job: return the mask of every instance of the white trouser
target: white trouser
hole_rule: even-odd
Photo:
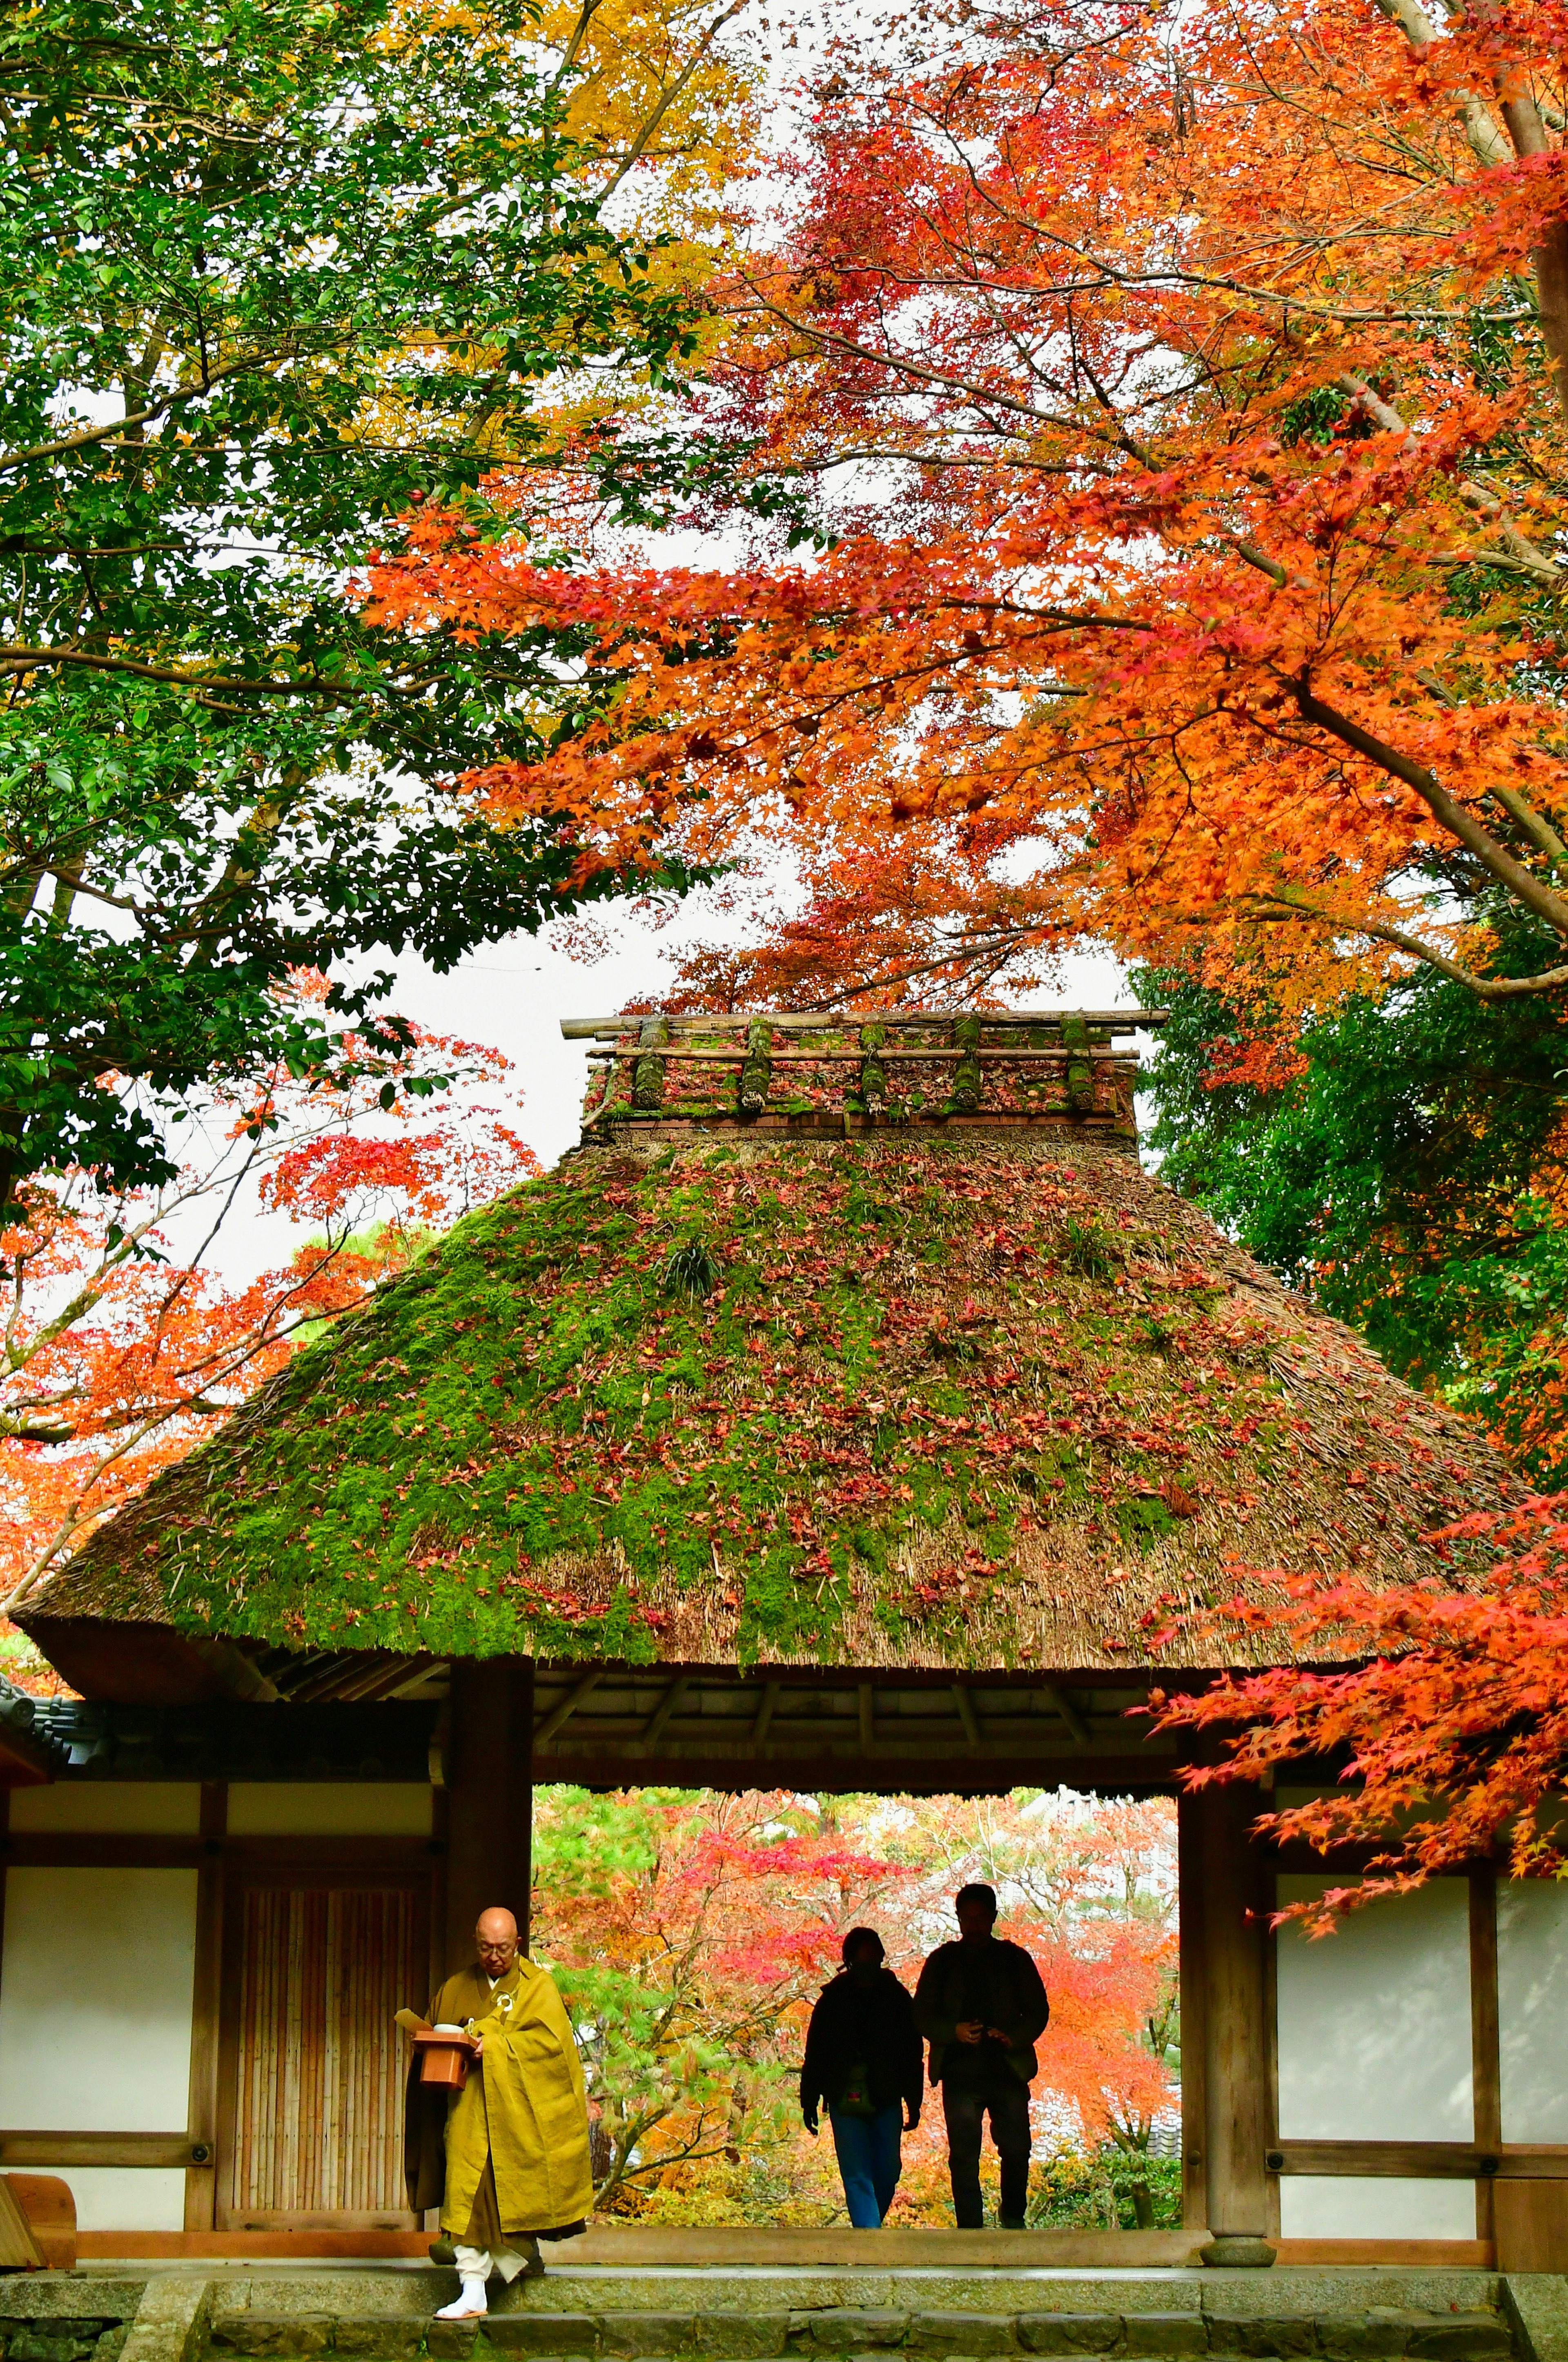
[[[482,2286],[493,2270],[499,2273],[504,2283],[509,2284],[525,2267],[528,2257],[508,2247],[498,2248],[491,2252],[458,2243],[455,2249],[457,2268],[462,2281],[476,2280]]]

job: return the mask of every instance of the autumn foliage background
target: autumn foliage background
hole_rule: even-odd
[[[1154,2124],[1175,2125],[1180,2051],[1176,1976],[1174,1813],[1167,1804],[1095,1805],[1062,1792],[976,1800],[635,1791],[607,1797],[559,1787],[536,1794],[535,1948],[556,1972],[580,2031],[594,2123],[600,2206],[651,2223],[842,2220],[843,2198],[827,2132],[813,2143],[800,2126],[796,2092],[810,2005],[839,1964],[841,1938],[852,1925],[877,1926],[894,1970],[912,1991],[923,1956],[952,1936],[951,1896],[971,1876],[993,1882],[1003,1902],[1002,1932],[1027,1945],[1040,1964],[1053,2003],[1034,2092],[1034,2218],[1102,2225],[1180,2217],[1176,2161],[1148,2152]],[[919,2132],[908,2136],[894,2222],[952,2222],[939,2096],[929,2092]]]

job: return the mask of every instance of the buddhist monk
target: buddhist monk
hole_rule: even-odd
[[[461,2293],[437,2318],[479,2319],[487,2313],[487,2281],[493,2269],[508,2283],[521,2271],[542,2271],[537,2237],[567,2237],[584,2229],[592,2197],[584,2082],[569,2023],[553,1980],[521,1953],[515,1919],[508,1910],[491,1907],[477,1921],[475,1963],[446,1981],[430,2003],[430,2024],[462,2025],[476,2037],[477,2047],[465,2088],[450,2095],[418,2082],[416,2062],[409,2084],[405,2171],[410,2206],[417,2212],[439,2205],[441,2228],[454,2246]]]

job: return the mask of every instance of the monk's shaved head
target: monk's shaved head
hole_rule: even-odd
[[[519,1952],[519,1931],[513,1913],[504,1907],[493,1906],[480,1913],[476,1927],[476,1945],[480,1964],[491,1981],[498,1980],[509,1971]]]

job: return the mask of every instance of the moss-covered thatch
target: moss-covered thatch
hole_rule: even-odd
[[[1313,1317],[1116,1145],[1060,1131],[1021,1139],[876,1134],[835,1144],[742,1135],[587,1150],[460,1226],[369,1308],[298,1358],[222,1430],[103,1529],[25,1618],[43,1640],[54,1617],[110,1616],[288,1646],[676,1661],[1034,1667],[1203,1661],[1183,1612],[1231,1595],[1234,1565],[1343,1566],[1402,1575],[1443,1562],[1419,1536],[1497,1496],[1503,1468],[1469,1427],[1393,1380],[1343,1327]]]

